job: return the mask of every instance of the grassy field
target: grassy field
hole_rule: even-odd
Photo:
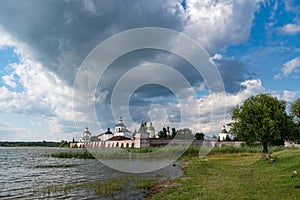
[[[154,188],[158,193],[148,198],[152,199],[227,199],[300,199],[300,149],[295,149],[291,148],[283,150],[279,149],[271,155],[275,158],[274,162],[264,160],[261,153],[234,153],[214,152],[208,156],[205,160],[201,160],[196,156],[190,156],[182,159],[190,160],[184,170],[185,176],[163,182]],[[298,175],[293,174],[296,170]]]

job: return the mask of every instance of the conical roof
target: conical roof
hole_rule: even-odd
[[[147,133],[146,129],[145,128],[144,123],[142,122],[140,127],[138,131],[140,133]]]

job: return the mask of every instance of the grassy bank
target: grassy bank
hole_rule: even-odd
[[[184,169],[184,176],[176,179],[165,181],[153,189],[159,192],[148,199],[300,199],[300,149],[295,149],[291,148],[280,151],[280,147],[271,155],[275,158],[274,162],[263,160],[261,153],[255,153],[250,152],[234,153],[228,153],[228,147],[213,150],[206,160],[201,160],[196,156],[190,156],[188,165]],[[237,151],[234,147],[230,151]],[[299,175],[294,174],[294,171],[296,170]],[[258,149],[259,152],[262,150]]]
[[[95,157],[88,151],[84,149],[82,150],[78,150],[64,151],[50,154],[51,157],[58,158],[70,158],[87,159],[95,159]]]
[[[140,158],[147,157],[149,153],[153,153],[150,155],[154,157],[163,157],[173,155],[177,157],[176,155],[180,155],[183,151],[183,157],[198,156],[200,148],[199,146],[191,146],[187,149],[184,147],[173,147],[164,147],[166,148],[158,147],[148,147],[137,149],[123,149],[119,148],[101,149],[96,148],[89,151],[85,149],[70,149],[69,151],[65,151],[54,153],[49,156],[59,158],[72,158],[87,159],[104,158],[102,159],[109,158]],[[262,153],[262,146],[256,146],[252,147],[248,146],[237,147],[227,146],[221,147],[213,147],[209,153],[210,155],[214,154],[233,153]],[[270,152],[276,152],[285,149],[283,146],[270,146]]]

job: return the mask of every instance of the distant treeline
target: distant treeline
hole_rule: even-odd
[[[26,142],[22,142],[4,141],[0,142],[0,146],[5,147],[68,147],[69,145],[70,144],[66,141],[62,140],[61,142],[41,141],[33,142],[32,141]]]

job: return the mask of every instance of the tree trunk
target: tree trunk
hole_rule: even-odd
[[[268,142],[264,142],[262,143],[263,145],[263,152],[264,154],[268,154],[269,153],[268,150]]]

